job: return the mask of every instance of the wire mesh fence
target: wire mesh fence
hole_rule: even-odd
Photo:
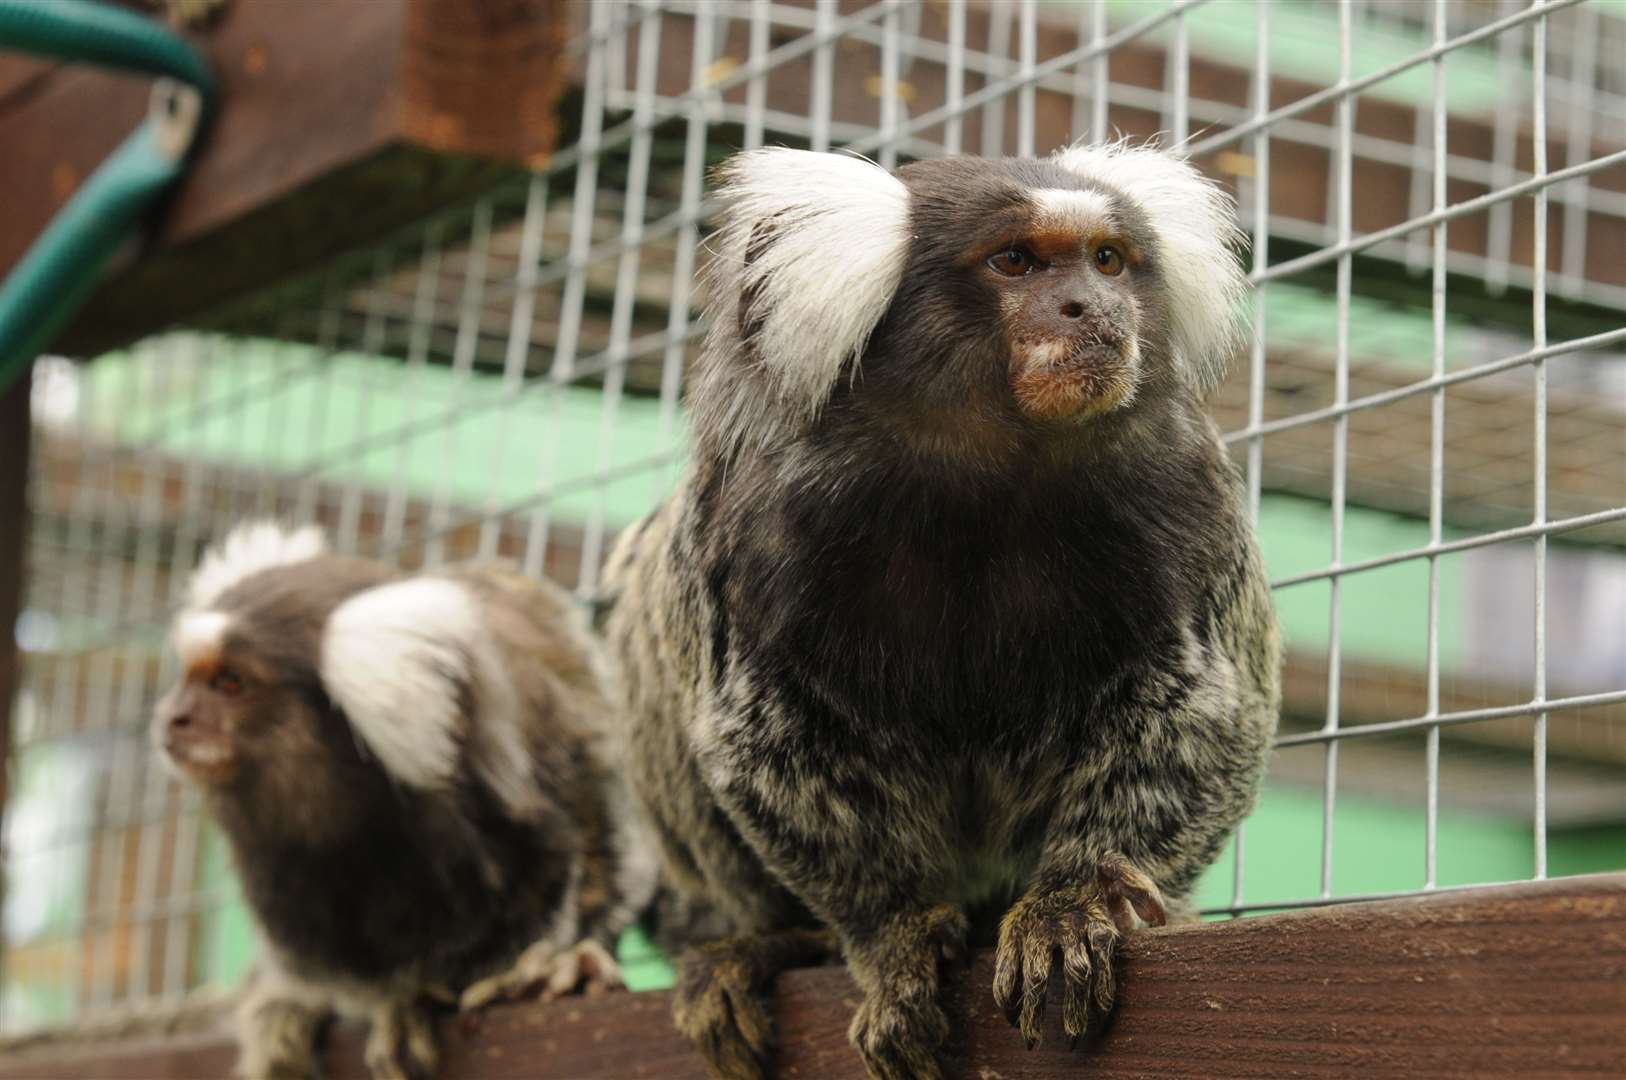
[[[0,1025],[13,1030],[181,996],[237,976],[253,947],[223,846],[148,750],[143,724],[171,669],[164,628],[204,545],[245,516],[323,523],[337,547],[418,565],[498,555],[594,596],[608,539],[662,496],[685,455],[683,380],[705,329],[693,281],[708,259],[708,168],[734,149],[770,143],[861,152],[886,165],[949,153],[1039,154],[1076,139],[1162,135],[1236,192],[1255,285],[1253,342],[1211,404],[1248,485],[1289,646],[1281,747],[1263,803],[1199,894],[1209,913],[1235,913],[1626,865],[1626,89],[1626,15],[1603,0],[1499,3],[963,2],[683,2],[579,4],[566,144],[538,171],[322,269],[110,356],[43,360],[37,370],[26,610],[16,629],[26,659],[5,836],[6,910]]]

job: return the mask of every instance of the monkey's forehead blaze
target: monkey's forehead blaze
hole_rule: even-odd
[[[221,663],[227,633],[231,624],[231,616],[223,612],[208,610],[189,610],[181,613],[176,619],[173,632],[174,647],[187,677],[212,670]]]
[[[1076,238],[1142,226],[1145,217],[1131,196],[1104,180],[1064,169],[1047,160],[954,158],[915,163],[902,168],[897,175],[909,191],[909,214],[918,227],[913,230],[916,242],[987,237],[1004,232],[1050,233]],[[940,230],[949,232],[948,238],[929,235]]]
[[[1131,255],[1136,265],[1156,266],[1157,233],[1138,205],[1127,195],[1053,170],[1054,176],[1034,175],[1035,170],[994,169],[990,169],[992,184],[965,184],[963,176],[938,177],[930,169],[918,175],[910,185],[910,213],[912,224],[911,264],[922,267],[947,261],[963,266],[975,265],[1008,246],[1029,248],[1046,262],[1109,243]]]

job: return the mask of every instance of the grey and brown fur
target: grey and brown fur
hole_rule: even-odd
[[[673,496],[622,539],[611,560],[608,636],[629,693],[629,770],[675,887],[718,906],[741,937],[702,949],[679,982],[676,1019],[722,1075],[759,1075],[771,1061],[764,967],[816,957],[826,927],[863,993],[849,1035],[875,1077],[936,1077],[949,1023],[938,1000],[940,959],[998,926],[996,998],[1030,1044],[1037,1039],[1051,965],[1061,964],[1064,1030],[1076,1037],[1112,1008],[1114,947],[1127,926],[1184,912],[1191,887],[1253,803],[1277,717],[1279,644],[1264,576],[1235,472],[1201,402],[1241,337],[1243,288],[1230,202],[1175,156],[1121,143],[1036,160],[959,158],[910,164],[891,176],[864,161],[784,150],[748,152],[724,166],[709,336],[692,396],[696,451]]]
[[[606,665],[578,610],[558,589],[495,565],[466,565],[408,576],[377,562],[327,554],[317,533],[263,523],[241,527],[204,561],[174,632],[184,674],[156,709],[153,736],[178,772],[197,785],[226,836],[262,941],[261,956],[238,1009],[241,1075],[250,1078],[307,1077],[315,1072],[313,1044],[321,1026],[335,1010],[370,1020],[367,1062],[376,1078],[427,1077],[438,1056],[428,1007],[435,998],[468,1006],[542,986],[550,993],[618,983],[613,938],[650,899],[654,862],[634,825],[607,739],[612,730]]]

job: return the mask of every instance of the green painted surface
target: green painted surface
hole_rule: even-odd
[[[1559,834],[1560,842],[1555,846],[1549,844],[1549,873],[1556,877],[1616,871],[1626,868],[1626,828],[1614,825],[1601,825],[1564,831]]]
[[[1340,596],[1341,647],[1345,656],[1415,668],[1427,653],[1428,566],[1425,560],[1413,560],[1347,577]],[[1331,507],[1315,500],[1282,495],[1266,495],[1261,501],[1258,535],[1270,576],[1279,579],[1327,567],[1331,560]],[[1343,562],[1347,564],[1422,547],[1428,543],[1427,522],[1373,510],[1349,508],[1344,519]],[[1326,649],[1330,628],[1330,586],[1324,579],[1277,589],[1273,595],[1287,648],[1318,653]],[[1463,612],[1467,601],[1461,558],[1440,559],[1440,656],[1443,669],[1465,660]],[[1442,535],[1448,541],[1462,534],[1448,528]]]
[[[1386,366],[1412,369],[1422,378],[1431,373],[1434,344],[1432,316],[1428,311],[1353,294],[1349,299],[1348,342],[1354,368],[1364,361],[1379,361]],[[1336,301],[1324,291],[1274,280],[1264,287],[1264,322],[1268,349],[1272,355],[1306,352],[1331,356],[1335,350]],[[1484,363],[1484,355],[1460,348],[1468,323],[1448,315],[1445,324],[1442,350],[1447,370]]]
[[[1425,806],[1404,805],[1339,794],[1334,820],[1332,895],[1339,896],[1418,889],[1425,883]],[[1267,782],[1257,808],[1245,826],[1244,902],[1258,904],[1320,895],[1323,809],[1320,791]],[[1442,810],[1439,817],[1438,884],[1443,886],[1526,879],[1533,873],[1533,843],[1528,819],[1508,820]],[[1231,904],[1235,854],[1230,846],[1200,882],[1196,895],[1200,907],[1217,907]],[[1568,834],[1556,831],[1551,838],[1550,859],[1570,846]]]
[[[618,943],[617,958],[629,989],[635,991],[663,989],[673,984],[675,973],[673,967],[664,953],[641,928],[634,927],[625,932]]]
[[[550,514],[581,521],[600,508],[612,527],[638,517],[671,482],[668,469],[600,485],[595,477],[682,450],[685,434],[680,412],[670,433],[661,434],[658,401],[640,397],[624,397],[613,411],[604,409],[604,397],[596,388],[534,386],[516,395],[505,394],[500,377],[475,372],[463,378],[443,366],[412,368],[388,359],[343,352],[324,362],[315,347],[261,340],[226,341],[202,364],[144,365],[138,353],[111,354],[89,369],[90,409],[99,429],[139,445],[154,445],[174,455],[294,473],[309,472],[320,480],[495,508],[530,507],[542,489],[560,490],[547,504]]]

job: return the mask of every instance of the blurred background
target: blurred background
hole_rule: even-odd
[[[369,175],[315,143],[383,121],[362,91],[363,29],[325,30],[313,6],[230,0],[192,32],[224,71],[226,109],[168,228],[197,231],[117,275],[33,370],[27,529],[10,546],[26,559],[6,807],[0,1029],[14,1032],[188,994],[238,977],[253,947],[224,846],[150,752],[142,728],[170,669],[163,630],[202,548],[246,515],[322,522],[338,547],[417,565],[478,556],[508,557],[593,599],[607,543],[667,491],[685,454],[684,377],[705,327],[692,279],[708,258],[707,169],[737,148],[765,144],[858,150],[887,165],[948,153],[1031,154],[1119,133],[1180,143],[1237,197],[1256,285],[1255,339],[1211,404],[1247,482],[1288,644],[1283,738],[1257,812],[1202,885],[1199,901],[1216,917],[1363,896],[1626,868],[1626,9],[1612,0],[1341,0],[581,3],[527,7],[527,97],[436,101],[405,155]],[[13,264],[38,226],[21,209],[61,204],[81,175],[58,168],[66,128],[38,122],[39,101],[88,110],[57,69],[0,56],[0,158],[19,193],[18,221],[0,230],[0,268]],[[434,2],[357,3],[346,18],[401,8],[400,49],[435,39]],[[668,969],[638,941],[623,943],[635,984],[660,985]],[[232,112],[233,83],[259,87],[254,114]],[[214,167],[251,129],[254,154]],[[266,225],[264,204],[299,209]]]

